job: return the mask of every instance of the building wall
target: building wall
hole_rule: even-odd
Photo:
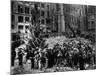
[[[31,10],[34,9],[35,5],[39,6],[38,7],[39,13],[40,11],[39,15],[40,25],[44,27],[45,27],[44,33],[45,32],[56,32],[58,33],[63,32],[67,31],[65,32],[70,32],[70,30],[67,25],[69,24],[71,28],[72,27],[75,30],[79,29],[82,33],[83,32],[94,29],[95,30],[95,18],[93,19],[91,19],[91,15],[92,16],[96,17],[95,16],[93,13],[89,12],[88,11],[88,15],[85,14],[87,14],[86,12],[86,8],[87,6],[82,5],[66,4],[51,3],[41,2],[34,2],[18,1],[11,1],[12,7],[11,14],[15,16],[14,19],[12,19],[13,17],[11,18],[12,20],[11,22],[12,24],[11,28],[12,27],[11,31],[12,29],[12,33],[20,32],[18,31],[20,30],[19,27],[21,24],[23,27],[23,33],[25,33],[26,29],[25,27],[28,26],[30,27],[32,25],[34,26],[31,21],[32,21],[31,18],[32,20],[32,15]],[[18,5],[21,5],[24,12],[23,13],[19,13],[18,10]],[[18,20],[18,16],[23,16],[23,22],[19,22]],[[25,7],[28,7],[29,9],[29,14],[26,14],[25,11]],[[25,22],[25,17],[29,17],[29,22]],[[94,20],[94,26],[92,25],[91,25]],[[88,20],[88,25],[86,21],[86,20]],[[88,19],[85,18],[89,17],[88,18]],[[89,16],[90,13],[90,18]],[[90,29],[91,28],[93,29]]]
[[[88,18],[87,16],[88,20],[88,28],[87,28],[89,32],[95,33],[96,31],[96,6],[88,6],[88,11],[87,12]]]
[[[95,12],[91,13],[91,9],[93,11],[95,11],[95,8],[92,8],[95,6],[91,6],[93,7],[86,5],[82,5],[70,4],[64,4],[64,8],[65,22],[67,28],[66,29],[67,33],[68,31],[69,30],[67,25],[69,24],[71,28],[72,27],[75,31],[76,28],[76,30],[80,30],[81,33],[84,33],[89,31],[88,27],[89,28],[92,30],[93,28],[95,31],[96,23],[95,25],[96,20],[95,16]],[[94,20],[94,25],[91,25],[91,20],[93,22]],[[89,8],[89,6],[90,7],[90,11]],[[93,17],[94,15],[94,19]]]
[[[21,38],[25,38],[26,36],[29,37],[29,32],[31,24],[32,25],[31,21],[32,15],[31,16],[31,11],[30,11],[33,7],[32,8],[33,4],[31,7],[31,3],[30,2],[18,1],[11,1],[11,33],[14,34],[12,33],[18,34]]]

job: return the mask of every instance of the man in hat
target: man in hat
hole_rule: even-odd
[[[42,61],[41,63],[42,59],[42,49],[40,47],[38,50],[39,54],[38,52],[38,67],[40,71],[42,68]]]
[[[39,56],[37,51],[34,51],[34,68],[36,68],[37,70],[38,66],[38,60]]]
[[[19,48],[18,57],[19,61],[19,65],[22,66],[22,53],[21,48]]]

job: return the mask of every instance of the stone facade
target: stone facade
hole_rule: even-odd
[[[82,32],[84,32],[95,29],[95,15],[96,17],[95,13],[87,12],[91,9],[94,9],[95,11],[95,8],[91,8],[85,5],[81,5],[69,4],[62,4],[54,3],[38,2],[34,2],[18,1],[11,1],[11,16],[12,14],[11,19],[11,29],[12,33],[20,33],[27,34],[27,29],[30,29],[31,24],[33,27],[34,25],[34,23],[32,24],[32,14],[35,14],[30,12],[34,9],[35,5],[37,5],[39,12],[39,21],[40,27],[43,27],[44,28],[43,32],[47,33],[47,32],[51,33],[54,32],[58,33],[67,32],[71,32],[70,28],[68,26],[69,24],[71,28],[76,31],[79,29]],[[94,23],[94,25],[91,24]]]

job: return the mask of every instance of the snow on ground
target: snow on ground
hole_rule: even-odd
[[[49,48],[53,49],[51,48],[55,47],[53,46],[58,43],[59,45],[63,45],[63,43],[69,43],[67,42],[73,40],[73,42],[78,43],[80,39],[80,41],[86,43],[90,43],[90,41],[83,38],[77,37],[79,38],[67,38],[64,36],[58,36],[54,37],[46,38],[46,39],[45,43],[48,44]]]

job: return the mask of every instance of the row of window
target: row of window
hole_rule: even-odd
[[[18,28],[19,30],[23,30],[24,28],[24,26],[23,25],[19,25]],[[29,26],[25,26],[25,29],[29,29]]]
[[[18,25],[18,33],[23,33],[24,26],[22,25]],[[27,33],[27,29],[29,29],[29,26],[25,26],[25,33]],[[12,23],[11,28],[11,29],[15,29],[15,27]]]
[[[46,22],[46,24],[50,24],[51,23],[50,19],[45,19],[47,20],[43,19],[41,20],[41,24],[45,24],[45,20]]]
[[[18,16],[18,22],[23,22],[24,21],[24,17],[22,16]],[[25,17],[25,22],[29,22],[30,20],[30,18],[29,17]],[[15,21],[15,15],[12,15],[12,21]],[[44,16],[44,11],[41,11],[41,16]],[[48,12],[47,16],[50,17],[49,12],[48,10],[47,14]],[[44,23],[44,22],[43,21],[43,23]]]
[[[18,16],[18,22],[24,22],[24,17],[22,16]],[[26,16],[25,18],[25,22],[29,22],[30,21],[30,17]],[[13,14],[11,18],[13,23],[15,20],[15,15],[14,16]]]
[[[24,5],[18,5],[18,13],[22,13],[29,14],[30,12],[29,13],[30,9],[29,7],[25,7],[25,12],[23,6]]]
[[[24,26],[22,25],[18,25],[18,29],[21,30],[23,30],[24,28]],[[12,24],[11,27],[11,29],[15,29],[15,25]],[[25,30],[26,29],[29,29],[29,26],[25,26]]]
[[[18,22],[24,22],[24,17],[22,16],[18,16]],[[30,18],[29,17],[25,17],[25,22],[29,22],[30,20]]]
[[[25,14],[29,14],[30,12],[30,8],[26,6],[25,9],[25,10],[24,12],[24,8],[23,5],[18,5],[18,13],[24,13],[25,12]],[[43,4],[41,4],[41,8],[44,8],[46,6]],[[38,8],[38,5],[37,6]],[[49,8],[49,7],[48,6],[48,8]]]
[[[22,32],[24,28],[24,26],[23,25],[19,25],[18,28],[18,33],[24,33]],[[25,33],[27,33],[27,29],[29,29],[29,26],[25,26]],[[21,32],[21,30],[22,30],[22,31]]]
[[[24,22],[24,17],[22,16],[18,16],[18,22]],[[25,22],[30,22],[30,17],[25,17]],[[15,21],[15,15],[12,15],[12,21]],[[41,22],[43,25],[45,23],[45,19],[42,19]],[[46,23],[50,23],[50,19],[46,19]]]
[[[44,17],[45,17],[45,11],[42,10],[41,12],[41,16]],[[50,11],[47,11],[47,17],[50,17]]]

